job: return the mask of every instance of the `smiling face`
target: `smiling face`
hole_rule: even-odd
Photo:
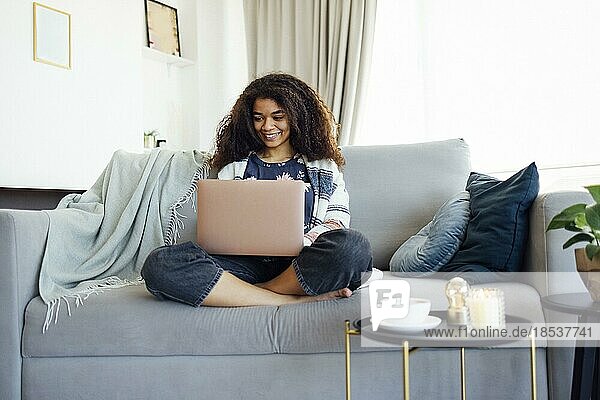
[[[266,147],[263,152],[263,156],[270,158],[285,159],[290,158],[295,154],[289,141],[290,133],[287,114],[274,100],[266,98],[259,98],[254,101],[253,113],[254,129]]]

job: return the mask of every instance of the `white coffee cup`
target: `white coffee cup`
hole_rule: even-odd
[[[404,318],[401,319],[402,323],[408,325],[413,324],[417,324],[422,322],[426,319],[430,312],[431,308],[431,301],[427,299],[423,298],[410,298],[409,305],[408,315]]]

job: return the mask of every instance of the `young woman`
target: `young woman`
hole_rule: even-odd
[[[251,82],[238,99],[230,113],[222,120],[217,129],[216,148],[210,167],[218,169],[218,179],[298,179],[306,183],[304,248],[297,257],[220,256],[207,254],[201,247],[192,242],[158,248],[149,255],[142,269],[142,274],[148,290],[158,298],[175,300],[194,306],[231,306],[276,305],[349,297],[360,284],[362,273],[372,269],[372,253],[368,240],[357,231],[349,229],[348,197],[340,168],[345,162],[337,146],[335,138],[337,126],[331,112],[317,93],[303,81],[286,74],[270,74]]]

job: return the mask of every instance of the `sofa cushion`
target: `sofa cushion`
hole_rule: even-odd
[[[24,357],[53,356],[107,356],[128,355],[139,356],[187,355],[268,354],[273,352],[274,332],[273,320],[278,307],[219,308],[213,307],[196,308],[170,301],[160,301],[146,291],[143,285],[115,289],[88,298],[81,307],[73,308],[69,317],[63,301],[57,324],[52,323],[46,333],[41,334],[47,307],[39,297],[34,298],[26,308],[23,342],[23,353]]]
[[[447,264],[457,251],[464,237],[469,219],[469,194],[466,190],[457,194],[444,203],[436,213],[431,221],[416,234],[403,243],[394,254],[390,262],[390,270],[397,272],[435,272]]]
[[[490,176],[478,173],[471,173],[467,183],[467,189],[471,196],[470,202],[471,214],[465,238],[459,250],[447,266],[442,269],[448,271],[485,270],[504,272],[515,272],[520,270],[527,239],[528,229],[528,212],[531,205],[537,196],[539,188],[539,176],[534,162],[506,180],[502,181]]]
[[[73,308],[69,317],[63,301],[57,324],[52,323],[47,333],[41,334],[47,307],[38,296],[27,305],[23,338],[23,357],[114,356],[216,355],[270,354],[292,352],[296,349],[312,349],[308,352],[341,352],[344,348],[344,319],[354,320],[360,316],[360,297],[358,293],[350,298],[300,305],[289,305],[278,307],[233,307],[229,308],[209,307],[194,308],[180,303],[156,300],[142,285],[111,290],[87,299],[82,307]]]
[[[468,145],[461,139],[423,143],[380,146],[346,146],[341,149],[347,162],[343,172],[350,199],[351,227],[363,233],[370,241],[372,246],[374,267],[384,270],[389,269],[389,262],[397,247],[430,221],[440,206],[449,198],[464,188],[470,171],[469,150]]]

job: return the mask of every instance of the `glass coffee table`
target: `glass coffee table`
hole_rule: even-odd
[[[409,354],[421,348],[432,347],[441,347],[456,348],[460,350],[461,373],[461,399],[466,400],[465,347],[487,348],[495,346],[517,342],[519,339],[495,338],[478,339],[462,338],[452,339],[454,343],[448,344],[448,338],[434,337],[428,337],[423,333],[401,333],[379,329],[375,333],[372,329],[370,317],[354,320],[351,325],[349,320],[345,321],[346,382],[346,399],[351,400],[350,369],[350,337],[354,335],[362,335],[372,340],[386,344],[401,346],[403,350],[403,358],[404,400],[410,400]],[[535,338],[530,336],[529,340],[531,368],[531,400],[537,400],[536,377],[536,351]],[[506,315],[506,324],[529,325],[531,321],[516,316]],[[443,322],[435,329],[444,329],[449,327],[446,321],[446,311],[433,311],[429,314],[440,318]]]

